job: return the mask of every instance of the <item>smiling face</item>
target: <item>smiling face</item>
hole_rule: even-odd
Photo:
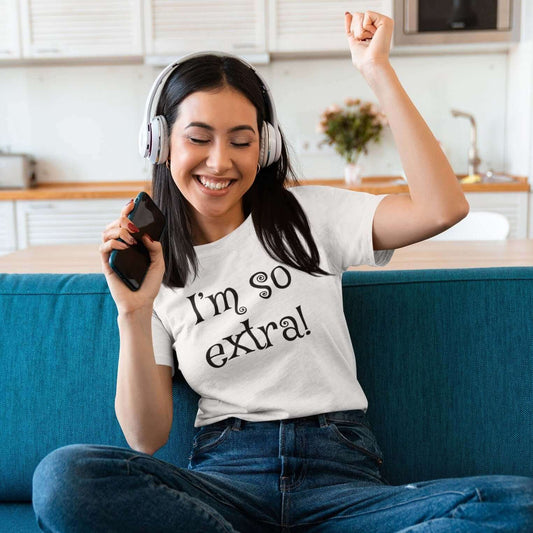
[[[252,185],[255,179],[259,157],[259,137],[256,108],[243,94],[228,86],[210,91],[198,91],[191,94],[180,103],[177,118],[171,129],[170,140],[170,168],[173,179],[188,203],[191,216],[193,244],[202,244],[216,240],[231,232],[244,221],[242,198]]]

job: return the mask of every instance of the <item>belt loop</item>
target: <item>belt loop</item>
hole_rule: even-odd
[[[239,418],[234,417],[233,420],[232,428],[230,428],[234,431],[240,431],[241,427],[241,419]]]
[[[318,418],[320,425],[321,428],[328,427],[329,424],[328,423],[326,418],[326,414],[323,413],[318,415]]]

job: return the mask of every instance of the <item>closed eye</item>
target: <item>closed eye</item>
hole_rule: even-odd
[[[196,139],[196,138],[189,137],[189,140],[194,143],[197,144],[203,145],[209,142],[209,140]],[[251,145],[251,141],[246,143],[231,143],[233,146],[238,147],[247,147]]]

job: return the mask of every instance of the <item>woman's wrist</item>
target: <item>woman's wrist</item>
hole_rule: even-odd
[[[362,75],[371,88],[375,91],[381,86],[392,80],[396,79],[396,75],[394,70],[387,57],[380,60],[378,59],[367,62],[360,70]]]
[[[126,309],[118,309],[118,314],[117,319],[118,323],[125,323],[140,322],[148,320],[152,321],[151,320],[152,315],[153,305],[148,306],[143,306],[138,308]]]
[[[394,107],[399,104],[402,99],[406,96],[402,86],[395,72],[390,63],[376,63],[368,65],[364,73],[365,79],[377,99],[382,112],[388,117],[390,111],[394,111]]]

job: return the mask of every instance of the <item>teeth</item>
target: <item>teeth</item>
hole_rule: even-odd
[[[200,182],[207,188],[213,190],[220,190],[225,188],[228,187],[231,182],[231,180],[218,181],[210,181],[206,179],[206,178],[202,176],[198,176]]]

